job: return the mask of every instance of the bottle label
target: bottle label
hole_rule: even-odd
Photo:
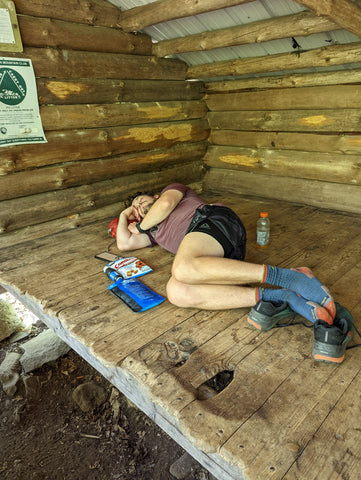
[[[264,246],[268,245],[269,241],[269,231],[258,231],[257,234],[257,244],[260,246]]]

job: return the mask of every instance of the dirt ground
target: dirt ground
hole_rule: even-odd
[[[25,479],[48,480],[170,480],[175,478],[169,471],[172,464],[184,454],[183,450],[148,418],[115,389],[112,385],[72,350],[67,355],[31,373],[36,379],[36,387],[33,398],[27,398],[21,390],[13,397],[8,397],[0,385],[0,480],[21,480]],[[90,381],[104,388],[108,399],[92,413],[84,413],[74,401],[72,395],[76,386]],[[191,470],[183,479],[187,480],[210,480],[215,478],[194,461]],[[0,363],[8,350],[15,348],[5,339],[0,345]]]

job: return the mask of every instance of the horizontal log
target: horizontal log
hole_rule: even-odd
[[[73,22],[112,27],[117,26],[121,13],[120,9],[109,2],[105,2],[102,0],[41,0],[14,0],[16,10],[18,14],[35,16],[40,17],[48,17]]]
[[[361,108],[361,85],[342,85],[336,86],[288,88],[277,90],[272,89],[264,91],[233,93],[216,94],[208,95],[204,98],[210,111],[255,110],[312,109],[344,109]]]
[[[316,13],[319,16],[324,16],[335,21],[337,23],[343,28],[349,31],[355,35],[361,38],[361,7],[351,0],[338,0],[336,3],[332,0],[296,0],[296,2]]]
[[[360,214],[361,212],[361,187],[357,185],[345,185],[319,181],[277,176],[256,174],[248,172],[212,168],[205,174],[204,188],[221,193],[228,192],[265,198],[269,198],[296,203],[310,205],[326,209],[332,209]]]
[[[91,224],[100,220],[104,221],[105,225],[119,213],[119,203],[117,203],[78,214],[69,215],[65,217],[29,226],[13,231],[1,234],[1,245],[8,247],[29,241],[41,238],[68,230],[73,230],[79,227]],[[109,241],[106,246],[110,245],[111,240],[109,237]]]
[[[319,153],[315,156],[314,152],[289,150],[254,149],[237,147],[217,146],[211,146],[207,150],[204,160],[206,165],[210,167],[233,170],[239,170],[283,177],[291,177],[355,185],[361,185],[361,164],[359,155],[346,155],[334,153]]]
[[[209,123],[212,129],[217,129],[271,131],[318,132],[361,132],[361,111],[358,109],[343,109],[341,110],[332,109],[328,110],[304,110],[258,111],[236,112],[212,112],[208,114]]]
[[[37,167],[41,167],[58,163],[77,161],[81,160],[108,157],[124,153],[146,151],[158,148],[168,148],[172,145],[205,141],[209,134],[209,125],[205,119],[182,122],[166,123],[98,129],[76,130],[47,132],[46,137],[49,143],[22,145],[1,148],[0,175]]]
[[[114,179],[62,190],[8,200],[1,201],[0,216],[0,233],[10,232],[27,226],[34,225],[66,216],[78,214],[125,200],[131,192],[143,190],[158,190],[169,183],[178,182],[186,184],[200,180],[202,175],[202,162],[192,162],[194,163],[174,167],[160,172],[143,173],[127,176],[122,176]]]
[[[261,132],[226,130],[212,130],[209,138],[209,142],[215,145],[236,146],[254,148],[269,148],[295,150],[304,151],[307,145],[307,151],[318,152],[329,152],[361,155],[361,135],[336,135],[303,133],[273,132]]]
[[[117,201],[117,203],[112,204],[93,210],[66,216],[61,218],[21,228],[17,230],[2,234],[1,241],[1,245],[8,247],[22,243],[51,235],[68,230],[78,229],[78,227],[88,225],[101,220],[104,224],[105,228],[109,221],[118,215],[123,203]],[[194,190],[200,193],[202,189],[202,185],[201,181],[187,184]],[[106,247],[110,244],[104,235],[104,240]],[[146,189],[149,187],[145,184],[141,189]],[[157,185],[155,189],[161,190]],[[126,200],[127,195],[123,200]]]
[[[184,100],[194,100],[202,98],[204,93],[204,86],[203,82],[168,81],[166,80],[123,80],[101,79],[84,79],[76,81],[67,79],[37,78],[37,85],[39,104],[62,104],[99,103],[134,102]]]
[[[122,12],[119,23],[120,27],[125,31],[139,31],[148,26],[178,18],[187,17],[219,9],[226,8],[245,3],[248,3],[255,0],[187,0],[186,2],[183,0],[157,0],[149,4],[136,7]]]
[[[25,47],[23,53],[8,53],[7,57],[26,58],[30,58],[33,64],[35,75],[39,77],[72,78],[115,78],[119,80],[128,79],[141,79],[184,80],[186,72],[186,64],[176,59],[162,59],[152,56],[134,55],[110,53],[77,51],[73,50],[58,50],[50,48],[45,48]]]
[[[351,70],[342,70],[326,72],[296,74],[292,73],[285,75],[267,77],[249,78],[218,82],[210,82],[205,84],[206,93],[212,93],[235,92],[245,90],[254,90],[268,88],[270,89],[304,87],[324,85],[335,85],[357,83],[361,83],[361,70],[353,69]]]
[[[55,130],[105,127],[110,126],[143,124],[159,122],[179,121],[204,117],[207,111],[207,107],[204,101],[198,100],[193,101],[133,103],[70,105],[46,106],[40,107],[40,113],[44,131]]]
[[[167,55],[197,51],[205,51],[213,49],[241,45],[264,42],[283,38],[303,36],[340,29],[340,27],[329,19],[317,16],[310,12],[305,11],[295,14],[258,21],[236,26],[187,36],[163,41],[153,44],[153,53],[159,57],[163,57]]]
[[[176,145],[167,149],[152,150],[143,153],[123,155],[106,159],[99,159],[70,163],[37,169],[31,169],[7,175],[0,176],[0,200],[10,199],[20,197],[87,184],[93,183],[121,176],[131,175],[136,173],[157,171],[177,165],[200,161],[206,152],[206,145],[202,143],[190,143],[182,145]]]
[[[192,66],[188,67],[187,78],[192,79],[214,78],[220,76],[237,76],[254,73],[280,72],[283,70],[288,70],[315,67],[329,67],[337,65],[351,64],[359,62],[361,53],[361,41],[344,45],[337,45],[304,51],[285,53],[249,58],[237,59]]]
[[[19,16],[18,19],[23,45],[30,47],[53,47],[65,49],[89,51],[148,55],[152,55],[152,44],[151,39],[148,35],[140,34],[136,35],[123,32],[119,29],[99,26],[95,27],[94,26],[77,23],[73,23],[47,18],[24,16]]]

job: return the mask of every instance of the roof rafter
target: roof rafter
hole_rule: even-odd
[[[324,16],[335,22],[341,27],[356,35],[361,38],[361,7],[357,4],[349,0],[294,0],[299,4],[307,8],[319,16]]]
[[[228,28],[167,40],[153,44],[153,53],[159,57],[163,57],[167,55],[188,52],[211,50],[217,48],[257,43],[283,38],[308,35],[327,31],[340,29],[341,27],[332,21],[325,17],[319,18],[313,12],[304,11],[299,13],[263,20]]]
[[[239,76],[247,74],[274,72],[314,67],[327,67],[360,62],[361,42],[357,42],[344,45],[335,45],[306,51],[276,54],[259,57],[244,58],[224,61],[192,66],[188,67],[187,78],[192,79],[212,78],[228,76]]]
[[[178,18],[186,17],[234,6],[241,4],[253,2],[254,0],[166,0],[158,0],[149,4],[132,8],[121,13],[118,24],[125,32],[133,32],[138,31],[148,26]]]

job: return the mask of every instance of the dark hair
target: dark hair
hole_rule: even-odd
[[[143,192],[145,191],[141,192],[140,191],[130,195],[125,202],[125,203],[127,207],[131,206],[132,203],[135,198],[142,195],[151,196],[153,197],[154,196],[154,192],[146,191],[147,192]]]

